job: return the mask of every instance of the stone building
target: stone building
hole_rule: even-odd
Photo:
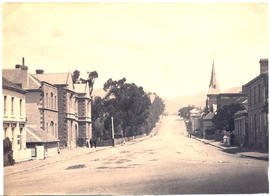
[[[59,134],[58,139],[59,137],[61,147],[74,148],[78,146],[85,146],[87,142],[92,138],[91,105],[91,101],[90,88],[87,80],[78,81],[75,83],[73,82],[71,73],[48,73],[40,72],[32,76],[41,81],[45,81],[52,84],[57,87],[58,99],[58,106],[59,110],[58,115]]]
[[[12,144],[13,155],[13,159],[17,162],[23,161],[31,159],[31,151],[28,149],[26,149],[26,132],[25,127],[26,123],[25,102],[25,97],[26,91],[19,86],[11,82],[5,78],[2,78],[2,85],[3,89],[2,94],[3,105],[2,103],[3,113],[2,111],[3,117],[3,139],[8,137]]]
[[[268,139],[269,135],[268,124],[268,59],[260,59],[259,64],[260,62],[260,75],[259,75],[243,86],[243,92],[247,94],[248,98],[248,120],[249,140],[249,146],[256,148],[268,149]]]
[[[53,136],[57,142],[58,132],[58,97],[57,88],[51,84],[37,79],[28,73],[28,67],[24,65],[24,58],[21,65],[16,65],[14,69],[2,69],[2,75],[11,81],[15,83],[20,85],[26,91],[25,95],[27,124],[30,125],[34,125],[38,129],[37,131],[43,130],[49,137]]]
[[[60,146],[62,147],[75,148],[77,145],[77,139],[79,138],[78,117],[78,100],[77,95],[74,84],[72,78],[72,73],[45,73],[42,71],[32,75],[34,77],[38,80],[52,84],[57,87],[58,101],[58,128],[59,126],[58,138],[60,141]]]
[[[76,83],[74,84],[76,93],[77,93],[78,105],[78,117],[79,133],[78,138],[79,142],[78,145],[81,146],[85,146],[87,142],[89,142],[92,137],[91,114],[91,98],[89,88],[89,86],[87,82],[85,83]]]

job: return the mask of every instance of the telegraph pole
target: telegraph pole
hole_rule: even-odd
[[[113,147],[114,145],[114,120],[112,115],[111,119],[112,127],[112,137]]]

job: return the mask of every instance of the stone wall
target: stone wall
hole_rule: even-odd
[[[67,134],[68,136],[67,129],[67,121],[65,117],[66,115],[66,91],[63,86],[59,86],[58,89],[58,138],[60,141],[60,147],[66,147],[67,145]]]

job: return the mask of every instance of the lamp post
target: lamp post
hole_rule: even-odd
[[[114,145],[114,120],[112,115],[111,119],[112,127],[112,137],[113,147]]]

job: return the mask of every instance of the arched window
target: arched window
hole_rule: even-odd
[[[50,134],[55,136],[54,122],[52,120],[50,123]]]

